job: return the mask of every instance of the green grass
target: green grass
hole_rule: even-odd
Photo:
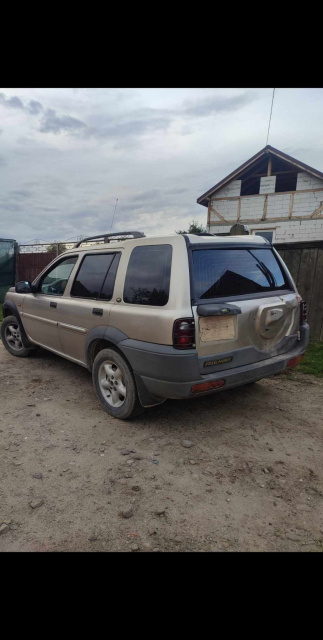
[[[314,376],[323,378],[323,342],[311,341],[308,346],[307,351],[303,360],[294,370],[302,373],[316,375]]]

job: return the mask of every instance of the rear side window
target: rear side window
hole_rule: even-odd
[[[104,282],[100,295],[100,299],[111,300],[113,294],[116,275],[120,258],[120,253],[115,254]]]
[[[97,255],[86,255],[75,278],[71,292],[71,296],[86,298],[98,298],[107,275],[108,270],[112,264],[116,254],[99,254]],[[110,298],[104,298],[107,299],[111,299],[113,291],[112,290]]]
[[[125,282],[123,298],[125,303],[158,306],[163,306],[167,304],[169,297],[170,276],[171,272],[172,245],[152,245],[137,247],[132,251],[129,261]]]
[[[252,249],[242,248],[240,249],[219,249],[197,250],[193,251],[193,274],[196,299],[205,299],[252,294],[291,288],[274,254],[271,249]]]

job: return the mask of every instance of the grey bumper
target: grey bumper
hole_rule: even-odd
[[[151,406],[160,403],[166,399],[180,399],[213,393],[258,380],[279,373],[285,369],[289,360],[304,353],[309,341],[309,327],[306,323],[300,330],[300,338],[295,347],[286,353],[257,362],[208,374],[201,375],[197,355],[195,351],[180,353],[170,347],[159,347],[155,345],[153,351],[134,347],[134,341],[127,340],[122,342],[118,345],[129,360],[134,372],[141,403],[145,406]],[[192,394],[191,389],[194,385],[218,380],[224,378],[225,384],[221,388],[197,394]]]

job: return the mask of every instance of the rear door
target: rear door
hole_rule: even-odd
[[[120,251],[96,251],[92,253],[86,253],[81,261],[73,282],[66,291],[60,306],[60,314],[58,330],[60,340],[65,354],[81,362],[85,362],[85,347],[87,335],[90,330],[99,326],[108,326],[110,313],[113,302],[114,283],[121,253]]]
[[[192,246],[192,257],[191,261],[193,298],[193,311],[196,329],[196,347],[198,352],[201,372],[207,373],[251,363],[288,351],[296,343],[299,320],[299,307],[297,294],[289,274],[278,255],[270,245],[249,244],[243,243],[240,247],[238,243]]]

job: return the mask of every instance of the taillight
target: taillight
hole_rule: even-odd
[[[174,348],[181,349],[190,349],[195,347],[195,324],[193,318],[182,318],[174,321],[173,332],[173,344]]]
[[[301,299],[300,304],[300,325],[302,325],[306,323],[307,321],[307,305],[305,301]]]
[[[291,368],[297,366],[303,359],[305,354],[303,354],[301,355],[296,357],[288,361],[287,366],[287,367]]]
[[[191,389],[191,393],[200,393],[223,387],[225,383],[225,379],[220,379],[215,381],[197,384],[192,387]]]

